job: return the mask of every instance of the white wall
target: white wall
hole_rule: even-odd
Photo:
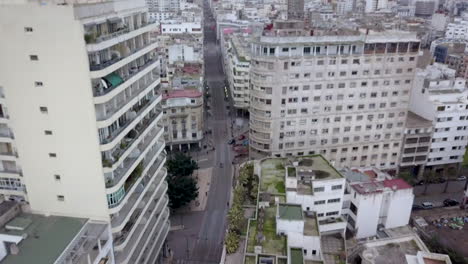
[[[0,78],[3,83],[9,113],[25,181],[33,212],[85,217],[105,220],[109,219],[101,160],[92,91],[88,69],[89,65],[84,40],[84,34],[80,22],[75,20],[71,6],[28,4],[30,5],[3,6],[0,10],[0,22],[2,34],[9,41],[0,41]],[[40,61],[30,61],[29,55],[38,55]],[[48,107],[48,114],[41,113],[39,108],[43,106]],[[65,195],[65,202],[57,201],[57,195]],[[35,81],[43,81],[44,87],[35,87]],[[25,26],[34,28],[32,33],[25,33]],[[43,130],[51,130],[53,135],[45,135]],[[54,174],[62,176],[60,181],[55,181]],[[49,153],[56,153],[56,158],[49,157]]]
[[[350,217],[354,218],[355,222],[356,237],[357,239],[362,238],[373,236],[376,234],[377,227],[379,219],[379,214],[383,196],[382,193],[377,193],[369,195],[361,195],[357,193],[356,198],[353,197],[355,192],[353,189],[352,193],[352,201],[358,209],[356,218],[352,216],[355,215],[350,211]]]
[[[304,227],[304,221],[302,220],[288,220],[284,219],[276,218],[276,230],[277,234],[283,233],[287,234],[290,232],[303,233]]]
[[[384,224],[386,228],[392,228],[407,225],[409,221],[414,200],[414,195],[412,189],[402,189],[404,190],[399,190],[395,192],[390,192],[391,199],[388,208],[387,218]]]
[[[304,255],[304,259],[313,260],[321,260],[321,254],[322,254],[320,245],[321,245],[319,236],[305,236],[301,234],[297,233],[289,233],[287,237],[288,237],[288,248],[301,248],[307,250],[307,251]],[[315,256],[312,253],[314,249],[316,252]]]

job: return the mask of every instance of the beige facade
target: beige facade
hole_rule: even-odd
[[[115,263],[154,263],[161,249],[169,228],[164,164],[165,160],[163,132],[160,122],[162,116],[159,68],[159,62],[155,52],[156,44],[150,40],[149,33],[157,28],[149,22],[145,1],[123,1],[91,4],[69,5],[57,4],[52,1],[33,2],[25,1],[19,4],[11,5],[6,2],[0,2],[0,23],[5,41],[1,41],[0,84],[3,89],[1,125],[3,148],[17,154],[6,157],[0,157],[3,168],[2,177],[20,179],[26,190],[21,194],[33,213],[89,218],[109,222],[113,234],[115,257]],[[0,190],[5,197],[15,199],[10,190]]]
[[[398,164],[410,94],[420,43],[414,34],[399,32],[382,32],[378,33],[333,36],[263,36],[252,45],[250,107],[250,146],[254,154],[282,156],[303,155],[321,153],[336,166],[373,166],[385,169],[395,169]]]

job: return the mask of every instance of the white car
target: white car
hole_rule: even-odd
[[[424,202],[421,204],[424,209],[432,209],[434,206],[432,202]]]
[[[460,176],[456,179],[459,181],[466,181],[467,179],[467,177],[465,176]]]

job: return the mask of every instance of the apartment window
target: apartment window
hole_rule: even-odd
[[[41,114],[42,113],[47,114],[48,112],[48,108],[46,107],[42,107],[44,106],[40,107]]]
[[[327,203],[335,203],[340,202],[340,198],[335,198],[337,199],[328,199]]]
[[[318,212],[317,217],[323,217],[324,215],[324,213],[319,213]],[[313,251],[315,251],[314,249]]]
[[[333,211],[332,212],[328,212],[327,211],[326,216],[329,216],[338,215],[338,211]]]
[[[33,32],[33,28],[31,27],[24,27],[24,31],[28,33],[29,33]]]
[[[31,55],[29,56],[31,61],[38,61],[38,56],[36,55]]]
[[[52,135],[53,134],[51,130],[45,130],[44,133],[46,135]]]
[[[43,82],[37,81],[33,84],[35,84],[35,87],[42,87],[43,86]]]
[[[61,176],[56,174],[55,176],[54,174],[54,178],[56,181],[60,181],[61,180]]]
[[[49,153],[49,157],[53,158],[57,157],[56,153]]]
[[[315,201],[314,204],[315,205],[325,204],[326,201],[324,200],[318,200],[320,201]]]
[[[333,185],[331,189],[333,190],[337,190],[342,189],[342,185]]]
[[[319,90],[322,89],[322,85],[320,84],[316,84],[314,87],[315,90]]]
[[[323,187],[317,187],[312,190],[315,192],[324,192],[325,188]]]

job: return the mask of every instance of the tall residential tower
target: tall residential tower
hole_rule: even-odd
[[[169,230],[169,226],[164,163],[165,159],[163,133],[160,123],[162,116],[159,69],[159,63],[155,51],[157,44],[151,41],[150,32],[158,27],[148,21],[148,10],[144,0],[88,1],[21,0],[16,2],[0,0],[0,22],[3,41],[0,45],[0,82],[1,90],[0,147],[5,150],[0,159],[1,193],[8,197],[23,197],[33,213],[87,218],[110,223],[116,263],[155,263]]]

